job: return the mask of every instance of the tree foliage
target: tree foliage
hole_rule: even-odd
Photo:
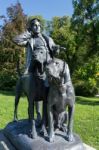
[[[1,26],[1,31],[0,50],[0,84],[0,89],[8,89],[8,90],[13,88],[14,85],[15,87],[16,77],[16,68],[17,62],[20,56],[21,64],[21,66],[24,61],[24,56],[23,58],[24,52],[24,51],[19,47],[14,44],[12,39],[15,35],[19,34],[25,30],[26,26],[26,15],[24,14],[20,3],[16,3],[16,5],[12,5],[12,6],[7,8],[7,17],[3,17],[4,19],[4,23],[2,27]]]
[[[99,75],[96,79],[96,74],[98,74],[99,72],[99,66],[98,68],[99,62],[99,0],[90,0],[92,1],[86,0],[73,0],[74,13],[72,17],[72,28],[76,33],[75,39],[76,43],[76,59],[78,63],[78,66],[74,73],[75,82],[77,89],[81,95],[81,91],[85,93],[82,93],[86,95],[89,93],[95,95],[93,94],[97,93],[97,88],[99,88]],[[77,83],[77,77],[79,80]],[[78,85],[76,84],[78,83]]]
[[[82,95],[92,95],[96,94],[99,90],[99,0],[72,0],[73,4],[74,12],[71,18],[67,16],[59,17],[54,17],[51,21],[47,21],[41,16],[40,15],[36,16],[30,16],[27,18],[23,11],[20,3],[16,3],[16,5],[11,5],[11,6],[7,8],[7,17],[3,16],[4,15],[0,16],[0,19],[3,19],[4,22],[2,26],[0,26],[0,89],[12,89],[15,85],[17,76],[16,75],[16,70],[17,62],[20,58],[20,63],[21,67],[23,66],[25,56],[24,49],[19,47],[14,44],[12,40],[14,36],[23,32],[28,28],[29,30],[29,23],[31,19],[36,18],[40,19],[41,21],[42,27],[42,31],[46,32],[49,35],[54,39],[55,43],[60,45],[61,47],[65,47],[66,51],[61,50],[59,56],[56,56],[66,61],[69,65],[71,74],[76,91],[77,94]]]
[[[74,61],[73,57],[74,57],[76,51],[74,50],[76,50],[75,47],[75,33],[72,29],[71,31],[71,19],[69,17],[65,16],[61,17],[54,17],[52,21],[52,27],[49,29],[52,29],[50,33],[56,44],[58,44],[62,47],[65,47],[66,49],[66,51],[62,51],[61,49],[59,57],[62,59],[64,59],[69,65],[71,70],[71,74],[74,70],[74,64],[73,66],[74,62],[72,61]]]

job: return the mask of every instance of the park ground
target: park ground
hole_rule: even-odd
[[[76,99],[75,109],[74,120],[74,132],[78,134],[81,138],[83,142],[99,150],[99,97],[85,97],[77,96]],[[12,121],[13,119],[14,100],[15,94],[8,92],[0,91],[0,129],[3,129],[6,125],[7,123]],[[28,117],[27,108],[28,104],[26,98],[27,97],[22,96],[20,100],[19,106],[18,109],[18,115],[19,119],[27,118]]]

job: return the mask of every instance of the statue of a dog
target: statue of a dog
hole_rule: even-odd
[[[17,118],[17,109],[20,97],[22,92],[24,92],[27,97],[28,101],[28,113],[29,119],[32,123],[32,137],[35,138],[36,138],[35,120],[34,117],[34,103],[35,101],[39,101],[43,100],[43,124],[45,125],[46,120],[47,106],[47,99],[48,91],[49,87],[46,78],[47,78],[45,72],[44,68],[44,64],[51,59],[49,53],[46,51],[39,50],[37,53],[35,52],[33,57],[35,62],[35,68],[33,73],[30,73],[22,75],[19,79],[17,83],[16,90],[15,103],[14,116],[14,120],[18,119]]]
[[[54,141],[54,111],[56,111],[57,115],[58,114],[57,118],[58,116],[65,112],[67,105],[68,107],[68,122],[66,132],[66,137],[68,141],[73,141],[73,135],[72,131],[73,127],[73,121],[74,105],[75,99],[74,88],[73,88],[70,76],[69,68],[67,64],[63,61],[59,59],[54,58],[54,60],[49,63],[46,67],[46,72],[48,79],[50,87],[48,97],[48,118],[49,126],[48,124],[49,130],[49,141],[52,142]],[[54,110],[53,108],[55,108],[55,110]]]

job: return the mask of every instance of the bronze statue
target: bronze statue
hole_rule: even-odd
[[[74,103],[75,99],[74,92],[70,76],[68,65],[61,60],[57,59],[54,58],[55,53],[60,51],[59,50],[59,46],[55,44],[52,38],[46,36],[41,33],[41,27],[40,20],[36,18],[35,18],[30,21],[30,28],[25,32],[20,35],[19,35],[14,38],[14,42],[21,46],[26,46],[27,50],[26,67],[24,74],[19,80],[17,86],[17,92],[15,100],[15,104],[14,119],[18,118],[17,117],[17,108],[21,91],[22,90],[25,92],[28,98],[28,105],[29,103],[28,109],[29,119],[32,123],[32,137],[36,139],[36,132],[34,114],[34,101],[38,101],[43,100],[43,125],[45,130],[46,119],[47,117],[47,113],[48,111],[49,133],[49,141],[53,143],[54,137],[54,123],[55,121],[57,127],[62,128],[66,120],[64,120],[66,113],[65,114],[66,105],[68,105],[68,112],[69,116],[67,128],[65,131],[67,130],[67,135],[68,141],[72,141],[73,140],[73,136],[72,132]],[[53,105],[55,109],[54,111],[53,107]],[[47,105],[48,102],[48,107]],[[54,120],[53,118],[54,115]],[[52,111],[53,108],[53,112]]]
[[[41,27],[40,20],[36,18],[34,19],[32,19],[30,23],[30,27],[29,31],[27,31],[15,37],[14,40],[15,43],[21,46],[26,46],[27,50],[26,67],[24,74],[18,81],[16,88],[15,106],[14,115],[14,120],[18,119],[17,118],[17,108],[19,101],[20,95],[21,97],[21,92],[24,91],[28,98],[29,105],[28,110],[29,118],[30,120],[34,120],[34,113],[33,111],[35,99],[38,105],[38,101],[42,100],[44,101],[43,112],[43,124],[47,124],[45,122],[45,116],[47,113],[47,99],[48,91],[49,87],[47,78],[45,73],[44,70],[45,65],[51,60],[58,49],[59,46],[55,45],[55,44],[51,38],[41,34]],[[35,138],[36,136],[34,126],[35,126],[33,122],[33,132],[32,137]],[[38,108],[39,106],[39,104],[37,108],[38,116],[40,116]],[[42,92],[41,90],[42,88]],[[46,100],[46,104],[45,102]]]
[[[61,48],[65,50],[65,48],[59,46],[54,43],[53,39],[41,33],[41,24],[39,19],[35,18],[30,21],[30,27],[23,34],[19,35],[14,38],[14,42],[20,46],[26,47],[27,54],[26,57],[26,65],[24,73],[20,76],[16,86],[15,106],[14,113],[14,120],[17,120],[17,109],[20,97],[22,92],[26,94],[28,101],[28,119],[24,119],[17,121],[11,122],[5,127],[4,132],[5,136],[10,140],[17,150],[23,149],[30,150],[48,150],[46,149],[55,150],[53,149],[62,150],[70,149],[77,150],[84,150],[82,142],[78,136],[78,135],[74,134],[72,130],[73,130],[73,117],[74,111],[75,95],[74,90],[71,79],[68,65],[65,61],[55,58],[55,54],[59,52]],[[39,101],[43,101],[43,113],[41,119],[40,111],[38,103]],[[37,118],[40,118],[35,121],[34,112],[34,104],[36,102],[37,109],[36,107],[37,114]],[[65,109],[68,108],[68,111]]]
[[[73,119],[74,107],[75,97],[74,90],[71,79],[68,65],[67,63],[59,59],[55,58],[46,66],[46,72],[48,79],[50,87],[48,95],[48,118],[49,126],[48,124],[49,130],[49,141],[52,142],[54,141],[54,114],[57,114],[57,124],[58,128],[61,128],[63,126],[65,127],[64,132],[65,130],[65,136],[68,141],[72,141],[74,140],[73,135],[73,131],[72,133],[73,127]],[[66,115],[66,108],[68,105],[68,120],[65,120],[63,119],[65,118],[64,115]],[[67,124],[67,129],[63,124],[67,122],[65,121],[69,122]]]
[[[13,40],[14,42],[20,46],[25,46],[27,50],[26,61],[26,68],[25,73],[32,72],[33,72],[34,61],[33,54],[34,53],[36,52],[34,51],[38,51],[42,49],[43,50],[49,51],[51,57],[54,57],[52,56],[56,53],[55,52],[59,50],[59,46],[55,44],[52,38],[45,35],[41,33],[41,24],[39,19],[35,18],[31,20],[30,23],[30,28],[25,32],[20,35],[16,36]]]

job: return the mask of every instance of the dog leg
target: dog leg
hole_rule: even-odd
[[[42,120],[41,127],[40,134],[45,135],[46,135],[47,131],[46,132],[47,120],[48,120],[47,115],[47,103],[44,99],[43,102],[43,107],[42,116]]]
[[[17,121],[18,120],[17,111],[19,100],[20,96],[18,94],[15,98],[15,102],[14,115],[14,121]]]
[[[18,119],[17,113],[18,105],[21,94],[21,90],[17,92],[16,93],[15,102],[14,107],[15,105],[14,112],[14,121],[17,121]]]
[[[67,124],[66,126],[67,120],[67,112],[65,111],[63,112],[61,112],[58,117],[58,128],[64,132],[67,133]]]
[[[68,120],[67,133],[67,140],[72,142],[73,140],[74,142],[73,131],[72,133],[73,125],[73,116],[74,110],[74,106],[69,106],[68,109]]]
[[[37,134],[36,129],[34,115],[34,103],[33,99],[29,99],[29,110],[28,108],[29,112],[29,116],[32,126],[31,136],[34,140],[35,139],[37,138]]]
[[[17,121],[18,120],[17,111],[19,100],[21,96],[22,90],[22,85],[21,78],[20,78],[17,83],[16,88],[16,92],[15,101],[14,108],[15,106],[14,111],[14,121]]]
[[[37,121],[37,126],[40,126],[41,124],[41,120],[43,119],[41,119],[40,106],[40,102],[35,102],[36,112],[37,116],[36,123]]]
[[[54,136],[55,138],[54,131],[54,123],[53,116],[52,109],[50,105],[48,105],[48,124],[49,130],[48,137],[49,135],[48,140],[48,141],[52,143],[53,141],[54,143]]]

